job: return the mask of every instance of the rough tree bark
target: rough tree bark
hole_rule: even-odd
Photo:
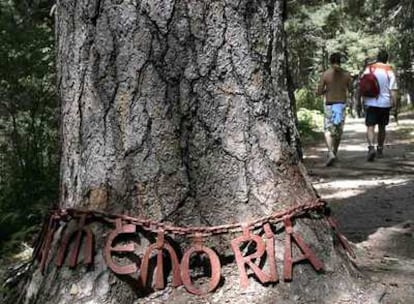
[[[298,156],[298,138],[287,85],[285,45],[283,26],[284,1],[278,0],[61,0],[57,2],[56,17],[58,81],[61,103],[62,136],[61,186],[60,207],[78,207],[144,216],[156,220],[173,222],[177,225],[206,226],[238,222],[269,214],[315,198],[316,194],[308,184]],[[36,270],[26,293],[27,303],[133,303],[159,302],[270,303],[299,303],[313,300],[318,303],[333,303],[353,286],[352,271],[343,255],[335,249],[331,232],[324,221],[301,219],[295,225],[325,265],[325,274],[318,274],[306,263],[294,267],[294,280],[290,283],[281,282],[273,286],[263,286],[252,279],[247,293],[238,287],[238,271],[235,262],[223,263],[224,282],[217,291],[203,298],[198,298],[180,289],[168,288],[157,293],[142,294],[108,269],[103,262],[102,251],[103,237],[97,239],[94,267],[90,270],[81,265],[74,270],[63,268],[58,272],[51,262],[43,276]],[[276,240],[276,253],[279,268],[283,259],[283,238]],[[220,253],[231,254],[227,240],[216,245]]]

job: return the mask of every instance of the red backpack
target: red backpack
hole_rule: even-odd
[[[365,74],[362,75],[359,82],[359,88],[360,96],[364,97],[377,98],[379,98],[378,97],[380,93],[380,87],[377,79],[374,73],[374,68],[371,66],[369,66],[369,73]]]

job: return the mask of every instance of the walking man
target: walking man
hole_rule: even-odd
[[[325,139],[328,151],[328,158],[325,166],[331,166],[336,160],[338,149],[342,134],[345,118],[345,111],[347,96],[352,80],[350,73],[341,68],[341,53],[333,53],[330,57],[330,68],[322,73],[318,87],[318,95],[324,95],[325,104],[324,107],[324,127]]]
[[[396,77],[391,67],[388,63],[388,53],[384,50],[379,50],[377,58],[377,62],[368,66],[363,73],[366,74],[373,73],[378,83],[379,88],[378,97],[363,97],[363,101],[365,106],[365,112],[366,114],[365,121],[367,128],[368,153],[367,158],[368,161],[374,161],[375,157],[379,158],[383,156],[383,149],[386,136],[386,127],[389,122],[390,111],[392,107],[397,105],[397,86]],[[378,125],[377,148],[375,151],[375,126]]]

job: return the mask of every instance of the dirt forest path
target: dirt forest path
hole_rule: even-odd
[[[384,288],[376,296],[376,303],[394,304],[399,303],[414,303],[414,113],[408,113],[400,116],[398,124],[392,119],[387,129],[387,137],[384,152],[384,158],[370,162],[366,162],[367,147],[365,137],[365,128],[363,119],[347,119],[341,144],[339,149],[338,160],[332,167],[325,167],[326,149],[323,142],[310,146],[305,146],[304,153],[304,161],[314,186],[324,200],[328,201],[340,226],[341,231],[352,243],[357,255],[355,263],[362,273]],[[360,303],[354,302],[350,299],[350,303]]]

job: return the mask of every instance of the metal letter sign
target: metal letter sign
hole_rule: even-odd
[[[180,227],[143,218],[135,218],[125,215],[111,214],[100,211],[94,211],[71,209],[59,209],[51,212],[45,222],[33,254],[39,261],[42,275],[48,265],[49,255],[55,232],[61,223],[69,223],[72,219],[77,221],[76,229],[65,234],[58,250],[56,262],[57,267],[61,267],[69,249],[69,267],[76,267],[83,238],[86,238],[83,257],[85,265],[93,263],[93,233],[87,225],[94,221],[104,222],[109,225],[115,224],[115,228],[109,234],[104,246],[103,253],[106,264],[115,274],[126,275],[136,273],[140,270],[138,277],[138,286],[147,287],[154,285],[154,289],[165,289],[166,276],[164,266],[164,258],[169,255],[172,267],[172,287],[184,286],[188,292],[198,295],[202,295],[216,289],[219,284],[221,276],[221,266],[219,257],[215,251],[203,245],[203,238],[217,235],[242,232],[241,236],[231,240],[231,245],[239,271],[241,288],[247,288],[249,284],[249,277],[247,268],[262,284],[279,282],[279,278],[276,263],[274,234],[270,225],[283,222],[285,229],[285,239],[283,269],[283,281],[292,281],[293,264],[307,260],[316,271],[323,271],[323,264],[305,242],[300,234],[293,230],[292,218],[297,218],[309,212],[317,212],[324,215],[339,241],[350,255],[354,256],[352,249],[343,235],[339,233],[338,228],[330,214],[325,202],[318,200],[297,205],[287,210],[279,211],[247,223],[237,223],[208,227]],[[156,242],[150,245],[145,251],[140,262],[141,256],[136,255],[137,262],[131,262],[117,263],[113,258],[112,254],[134,253],[136,248],[133,241],[122,245],[115,245],[118,237],[124,234],[131,234],[137,236],[137,227],[151,233],[157,233]],[[210,264],[211,272],[208,285],[196,287],[191,275],[190,261],[193,255],[206,256]],[[168,234],[179,235],[193,239],[192,245],[184,254],[180,262],[176,250],[165,240]],[[150,277],[149,263],[154,252],[156,256],[156,266],[153,277]],[[241,248],[245,244],[254,245],[254,252],[243,255]],[[292,243],[295,243],[300,251],[299,256],[293,259],[292,254]],[[259,229],[263,229],[263,234],[257,235],[252,233]]]
[[[53,217],[50,217],[44,242],[41,247],[40,252],[41,257],[40,264],[40,270],[43,275],[46,267],[49,253],[55,230],[55,221]]]
[[[306,245],[301,236],[293,231],[292,223],[290,218],[284,218],[285,232],[286,233],[285,240],[284,266],[284,281],[292,281],[292,269],[293,263],[297,263],[304,260],[308,260],[311,264],[315,270],[320,271],[323,269],[323,264],[316,256],[310,248]],[[292,238],[300,249],[302,251],[303,255],[293,261],[292,258]]]
[[[203,246],[202,241],[200,237],[196,237],[193,243],[193,246],[188,249],[185,253],[182,259],[181,266],[181,276],[183,283],[185,287],[189,292],[194,294],[199,295],[213,291],[218,285],[220,281],[221,273],[221,265],[219,259],[216,253],[211,249],[207,247]],[[190,267],[189,269],[190,258],[193,253],[206,253],[210,261],[211,267],[211,278],[210,282],[206,291],[201,290],[196,288],[192,282],[190,274]]]
[[[268,223],[263,226],[264,230],[266,239],[266,246],[267,258],[269,262],[269,270],[270,270],[268,283],[269,282],[273,282],[275,283],[279,281],[279,279],[276,265],[275,254],[275,248],[274,235],[271,228],[270,223],[269,225]]]
[[[61,267],[64,263],[65,255],[73,236],[76,234],[75,242],[74,247],[71,251],[69,259],[69,266],[74,268],[77,264],[77,261],[79,254],[83,234],[86,234],[86,244],[84,250],[84,264],[91,264],[93,261],[93,234],[89,228],[85,226],[87,214],[83,214],[78,223],[78,228],[74,231],[70,233],[66,234],[64,238],[58,253],[56,263],[57,267]]]
[[[137,272],[138,268],[135,264],[123,265],[118,265],[113,261],[111,253],[114,252],[122,253],[125,252],[134,252],[135,248],[134,244],[120,245],[112,248],[113,241],[121,234],[132,233],[136,232],[136,225],[122,225],[122,220],[117,218],[116,223],[116,229],[109,235],[104,248],[104,257],[107,264],[111,269],[113,271],[118,274],[129,274]]]
[[[242,288],[248,288],[248,276],[246,272],[245,265],[250,266],[254,273],[261,283],[273,282],[277,282],[278,280],[277,270],[275,265],[274,242],[273,234],[268,224],[264,226],[265,233],[267,240],[266,245],[260,236],[251,234],[247,227],[244,228],[243,235],[231,241],[231,245],[234,252],[240,275],[240,283]],[[252,261],[254,260],[260,260],[264,254],[266,251],[270,266],[270,274],[265,273],[261,268]],[[256,251],[249,255],[243,257],[240,248],[241,244],[252,241],[256,244]]]
[[[148,285],[147,284],[148,276],[148,266],[151,253],[155,250],[157,251],[157,261],[155,278],[155,289],[164,289],[165,287],[164,281],[163,250],[166,250],[170,255],[172,266],[173,279],[172,280],[172,286],[175,287],[182,285],[180,274],[180,264],[176,253],[174,249],[165,241],[164,236],[164,231],[160,230],[158,233],[157,242],[149,246],[145,252],[141,266],[141,279],[144,286]]]

